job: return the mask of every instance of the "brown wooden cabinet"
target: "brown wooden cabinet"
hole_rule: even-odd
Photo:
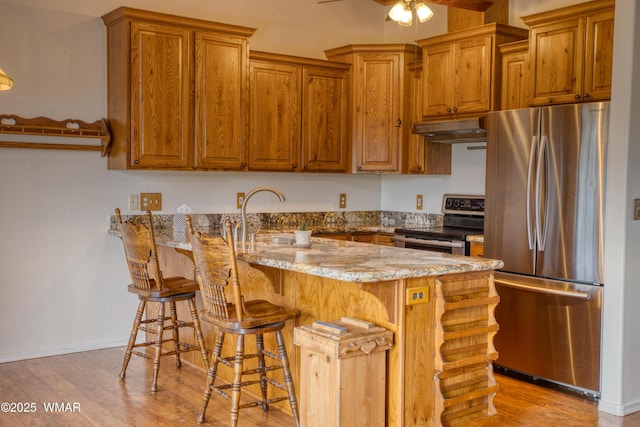
[[[404,44],[381,44],[379,45],[349,45],[325,51],[328,59],[352,64],[351,75],[351,102],[352,168],[353,172],[376,173],[402,173],[407,144],[411,131],[410,127],[407,65],[419,57],[420,50],[417,46]]]
[[[501,75],[501,98],[500,109],[502,110],[524,108],[530,106],[529,85],[530,78],[528,54],[529,44],[528,39],[501,45],[498,48],[501,59],[502,74]]]
[[[422,135],[411,133],[409,136],[406,161],[406,172],[412,174],[451,174],[451,155],[452,149],[451,144],[443,144],[431,142]],[[409,85],[410,111],[411,127],[416,123],[422,122],[422,89],[423,81],[422,64],[419,62],[415,62],[409,65]]]
[[[362,232],[350,232],[328,233],[314,233],[312,237],[318,237],[339,240],[344,240],[365,243],[369,243],[387,246],[395,246],[393,239],[394,233],[374,232]]]
[[[532,105],[538,105],[610,100],[612,72],[613,38],[614,34],[614,0],[598,0],[523,17],[522,20],[531,28],[530,45],[530,55],[532,71]]]
[[[101,17],[107,27],[108,59],[108,118],[112,128],[113,144],[108,163],[109,169],[176,169],[207,168],[234,169],[243,167],[243,145],[246,141],[247,113],[246,95],[248,79],[247,60],[247,40],[255,30],[247,28],[121,7]]]
[[[482,242],[470,242],[470,256],[481,257],[485,256],[484,255],[484,243]]]
[[[250,117],[249,170],[328,172],[346,172],[349,166],[348,111],[348,72],[351,65],[334,62],[252,51],[250,55]]]
[[[527,38],[528,30],[494,23],[417,41],[422,50],[423,90],[422,112],[424,120],[449,117],[458,115],[469,116],[476,115],[497,109],[499,104],[500,76],[501,69],[498,65],[496,51],[499,44]]]

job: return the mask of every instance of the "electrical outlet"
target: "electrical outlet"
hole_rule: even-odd
[[[236,200],[237,208],[240,210],[244,201],[245,193],[241,192],[239,192],[238,191]]]
[[[139,210],[139,198],[138,194],[130,194],[129,196],[128,205],[128,209],[131,210]]]
[[[416,197],[416,209],[418,210],[422,210],[423,208],[423,195],[419,194]]]
[[[162,209],[162,204],[161,193],[140,193],[140,210],[146,211],[149,210],[154,211],[158,211]]]
[[[419,287],[417,288],[411,288],[406,290],[406,305],[411,305],[420,304],[428,302],[429,298],[429,287]]]
[[[634,199],[634,220],[640,220],[640,199]]]
[[[339,200],[339,207],[342,208],[346,208],[347,204],[347,197],[346,193],[340,193]]]

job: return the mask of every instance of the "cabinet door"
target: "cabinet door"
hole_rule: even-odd
[[[191,53],[190,34],[188,30],[172,26],[142,22],[132,22],[131,27],[131,162],[131,168],[185,168],[191,166],[192,148],[192,129],[190,99],[190,57]]]
[[[610,99],[611,93],[614,25],[614,10],[609,10],[591,15],[586,18],[586,31],[584,79],[583,100],[587,101],[606,100]]]
[[[348,72],[325,70],[305,67],[303,71],[302,116],[302,171],[346,172],[349,164],[348,157],[349,151],[348,128]]]
[[[489,106],[491,85],[492,37],[481,37],[460,42],[455,45],[455,79],[453,112],[457,114],[481,112],[489,111]]]
[[[528,42],[523,43],[518,42],[507,45],[501,45],[500,48],[502,66],[501,81],[501,110],[525,108],[529,106],[528,85]]]
[[[417,174],[451,174],[451,144],[442,144],[429,142],[424,136],[410,133],[407,152],[407,172]],[[411,127],[414,123],[422,121],[422,70],[414,68],[410,70],[409,81],[409,88]]]
[[[423,94],[423,102],[422,113],[425,119],[431,118],[435,116],[447,115],[453,113],[455,74],[454,55],[455,57],[454,49],[451,45],[447,44],[423,49],[423,71],[424,75],[429,77],[423,80],[424,89]]]
[[[301,130],[300,115],[301,101],[300,84],[301,68],[295,65],[257,61],[250,61],[250,116],[249,170],[292,171],[299,167],[299,151]]]
[[[356,92],[354,98],[356,103],[354,123],[354,147],[355,151],[354,156],[355,167],[357,172],[395,172],[399,170],[399,151],[401,147],[401,134],[402,126],[400,102],[401,69],[402,63],[400,54],[374,53],[363,53],[356,56],[354,73],[356,80],[354,87]]]
[[[248,79],[247,40],[208,32],[197,32],[196,37],[195,59],[196,65],[195,88],[196,116],[196,166],[201,168],[224,169],[243,169],[246,165],[246,129],[248,120],[247,95]]]
[[[581,98],[583,83],[583,61],[582,54],[584,50],[584,19],[576,18],[570,20],[538,26],[531,29],[530,42],[530,53],[534,75],[532,84],[533,97],[531,102],[535,105],[565,103],[575,102]]]

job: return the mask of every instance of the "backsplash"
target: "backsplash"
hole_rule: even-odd
[[[253,224],[260,223],[260,230],[290,230],[297,229],[302,222],[307,222],[309,229],[316,232],[339,231],[347,231],[367,227],[391,228],[409,226],[442,226],[443,214],[438,214],[390,211],[329,211],[325,212],[288,212],[266,213],[253,213],[247,214],[247,220]],[[240,212],[231,214],[192,214],[196,229],[216,231],[220,230],[223,221],[228,215],[235,223],[240,221]],[[173,225],[173,215],[169,214],[153,215],[155,229],[171,229]],[[122,219],[143,218],[145,215],[124,215]],[[112,215],[110,229],[116,229],[116,217]]]

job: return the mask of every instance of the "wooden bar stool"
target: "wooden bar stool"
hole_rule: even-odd
[[[194,232],[190,216],[187,216],[187,227],[189,231],[199,284],[205,308],[201,313],[202,320],[216,326],[217,336],[210,365],[202,412],[197,422],[203,423],[208,403],[213,391],[231,402],[231,426],[237,426],[240,409],[261,406],[264,411],[268,411],[270,404],[287,399],[289,400],[296,426],[300,425],[296,396],[285,343],[282,331],[287,320],[296,318],[298,312],[260,300],[247,301],[243,299],[238,273],[231,221],[227,217],[225,225],[227,240]],[[214,385],[219,362],[235,370],[233,384]],[[240,403],[241,388],[253,384],[260,384],[261,398],[247,403]],[[235,354],[227,356],[221,355],[226,334],[234,334],[237,340]],[[264,348],[264,334],[274,333],[277,341],[278,355]],[[245,335],[254,335],[256,343],[256,354],[245,354]],[[283,369],[285,385],[266,375],[273,371]],[[286,396],[268,397],[268,384],[286,392]],[[245,359],[257,358],[257,366],[249,368],[245,367]],[[249,374],[259,375],[257,379],[242,379]],[[265,356],[273,361],[273,365],[267,365]],[[233,303],[229,302],[225,289],[231,295]],[[231,283],[231,289],[226,288]]]
[[[205,369],[208,369],[208,356],[195,303],[195,294],[199,287],[196,281],[180,277],[164,278],[160,269],[157,253],[151,212],[147,211],[147,225],[139,221],[123,221],[119,209],[116,209],[117,224],[121,235],[132,282],[128,287],[129,292],[137,294],[140,301],[137,310],[119,378],[124,379],[127,367],[132,354],[148,358],[146,352],[134,350],[139,347],[156,346],[153,362],[153,381],[151,389],[152,394],[157,391],[157,381],[161,356],[175,355],[177,367],[181,367],[180,353],[200,350]],[[177,319],[176,302],[188,301],[192,321],[188,322]],[[179,330],[186,327],[194,329],[198,345],[193,345],[180,341]],[[157,318],[143,318],[147,302],[160,304]],[[135,343],[139,332],[154,335],[153,339],[145,339],[145,342]],[[171,351],[162,350],[163,343],[172,341],[175,348]],[[172,338],[164,339],[163,335],[165,330],[171,330]],[[170,316],[165,316],[165,303],[169,303]],[[169,325],[164,323],[170,321]]]

